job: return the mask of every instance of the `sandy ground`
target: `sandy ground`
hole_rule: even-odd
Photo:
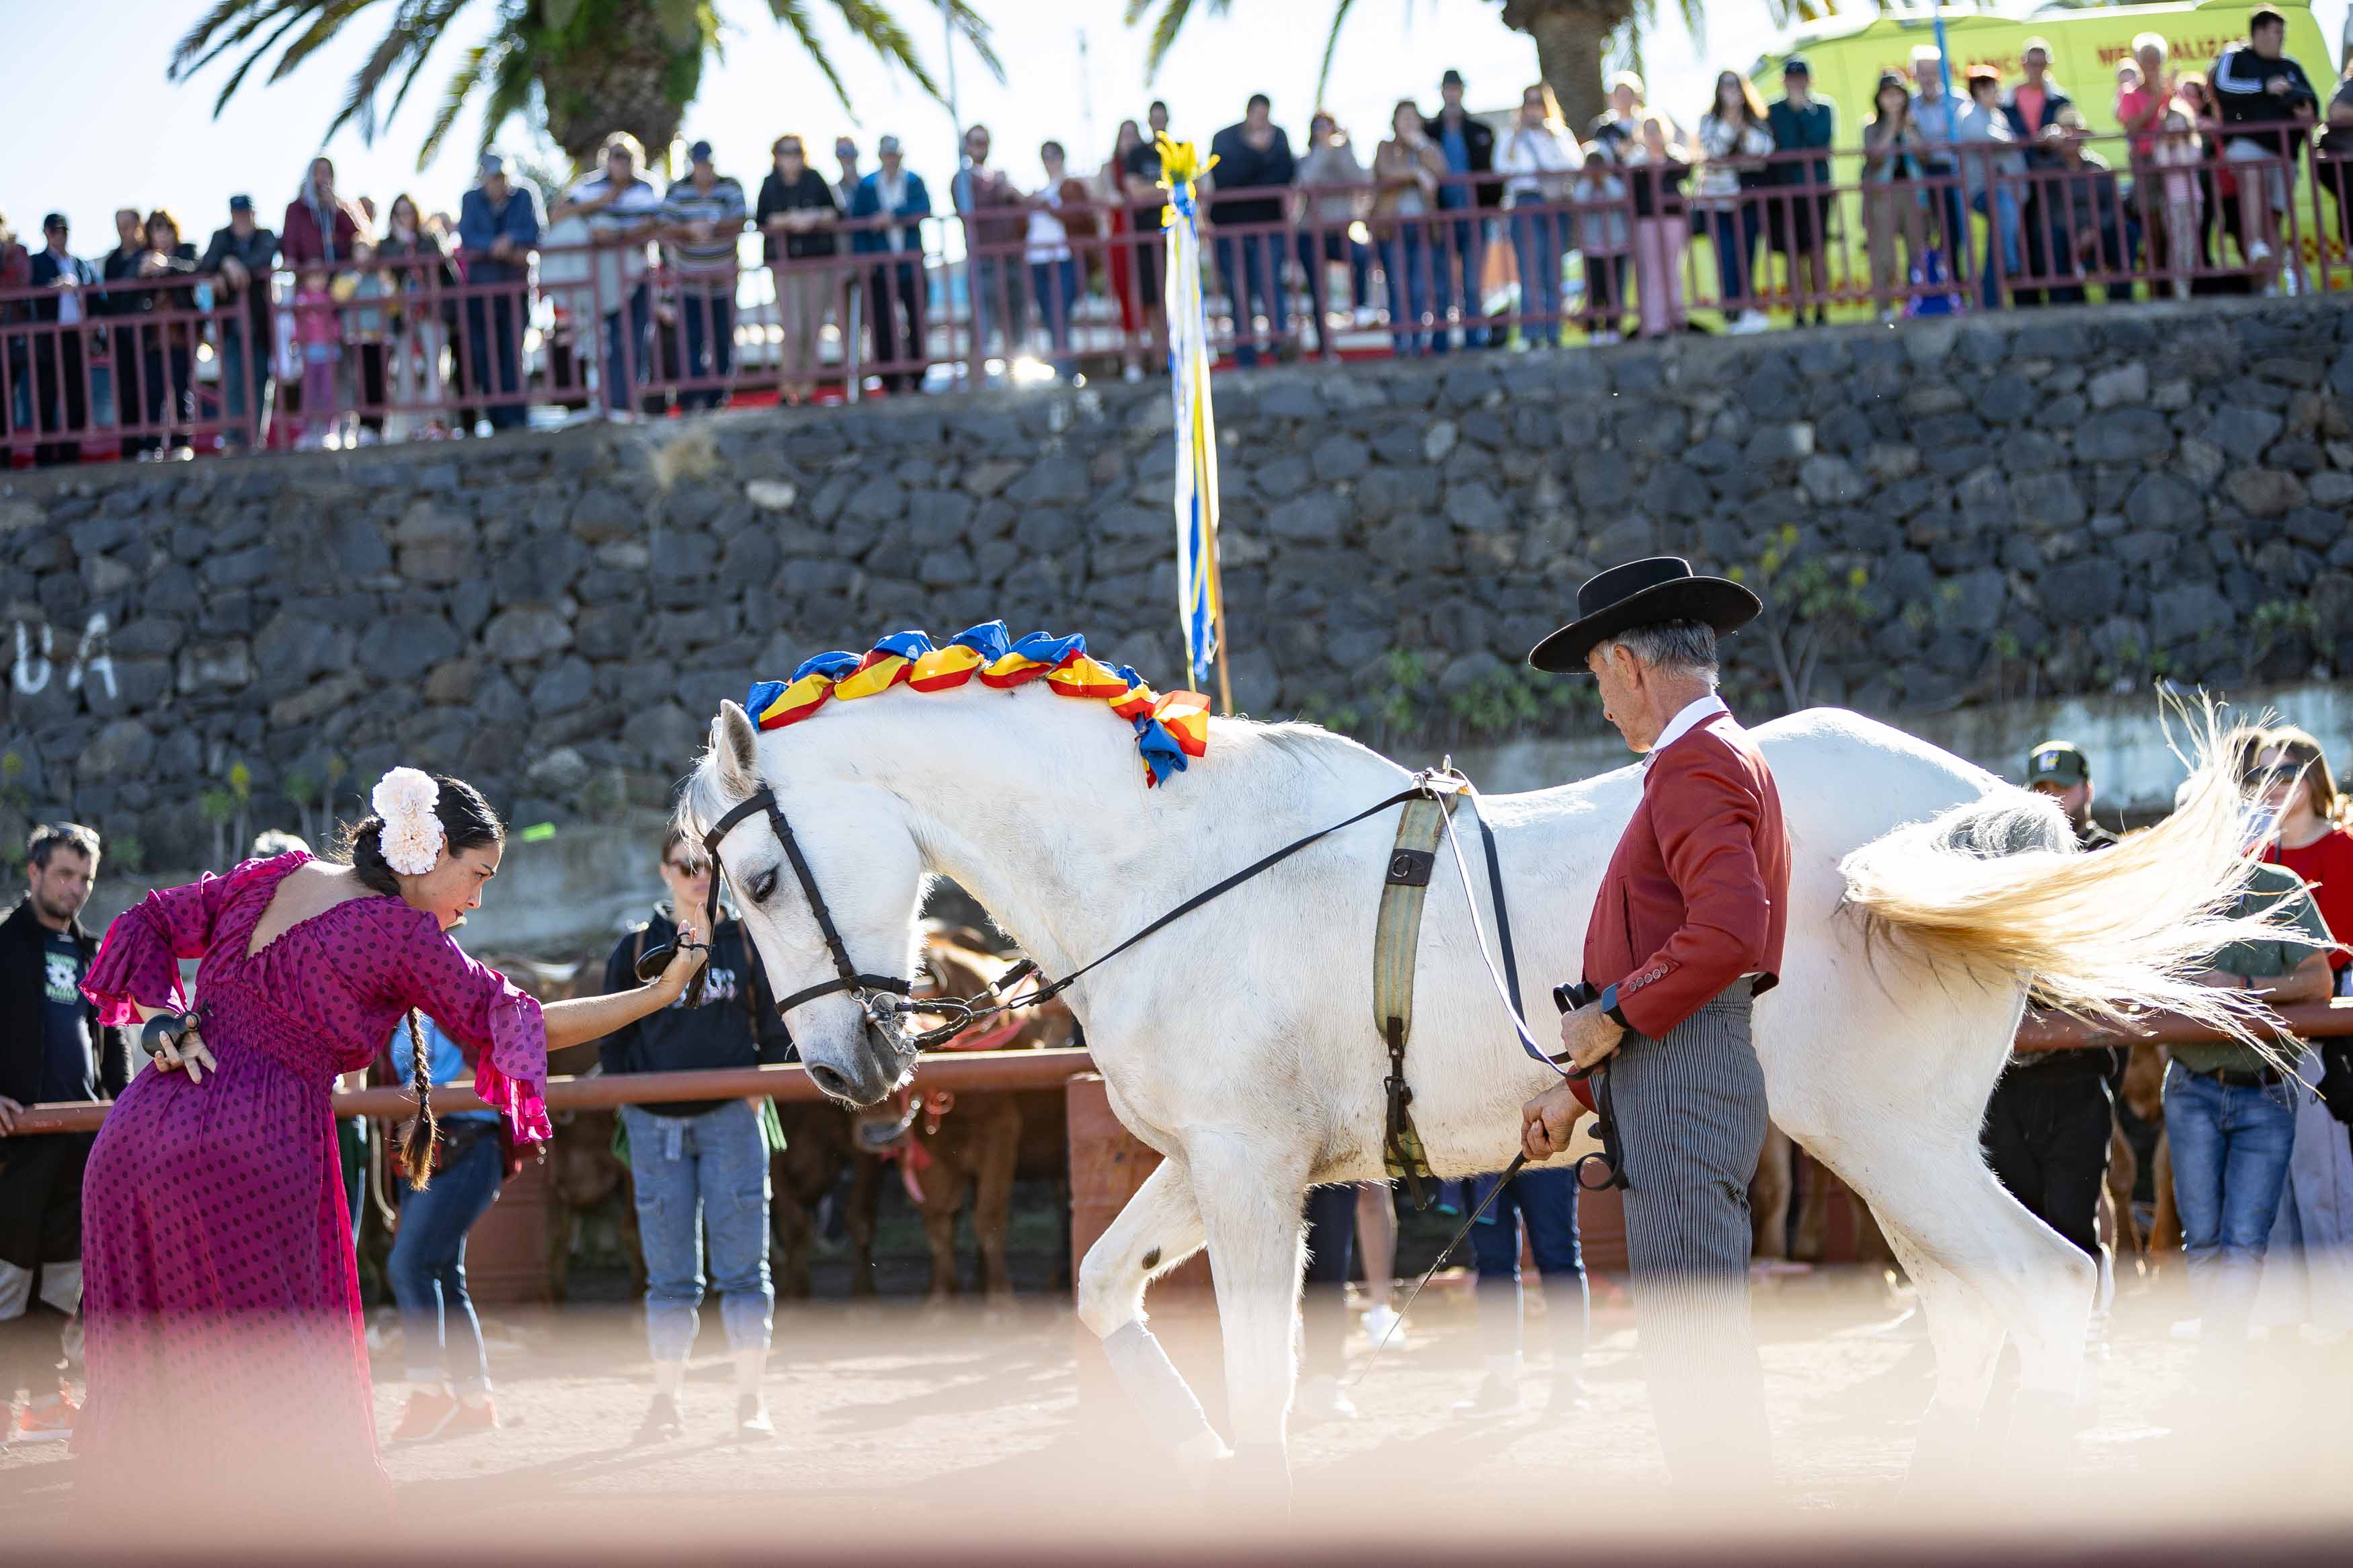
[[[1779,1497],[1713,1520],[1705,1503],[1667,1488],[1623,1298],[1605,1285],[1598,1293],[1586,1412],[1548,1410],[1549,1369],[1536,1356],[1517,1415],[1468,1423],[1450,1409],[1477,1381],[1480,1351],[1465,1280],[1443,1276],[1415,1308],[1408,1341],[1370,1368],[1360,1336],[1349,1347],[1356,1418],[1306,1426],[1293,1438],[1296,1515],[1282,1521],[1224,1488],[1203,1495],[1184,1485],[1147,1444],[1060,1299],[1031,1296],[1008,1313],[840,1301],[783,1306],[766,1388],[780,1436],[754,1446],[732,1441],[730,1370],[710,1321],[688,1387],[689,1436],[647,1448],[630,1444],[649,1389],[637,1313],[621,1305],[491,1320],[501,1431],[387,1451],[402,1509],[442,1542],[529,1543],[581,1561],[659,1561],[663,1551],[798,1548],[887,1543],[886,1558],[1076,1560],[1126,1559],[1205,1534],[1273,1558],[1355,1541],[1351,1562],[1399,1550],[1461,1557],[1576,1536],[1645,1560],[1731,1527],[1757,1562],[1759,1542],[1787,1542],[1810,1562],[1835,1546],[1877,1562],[1896,1540],[1967,1546],[1955,1562],[2132,1546],[2129,1561],[2297,1561],[2313,1545],[2340,1562],[2353,1553],[2353,1507],[2341,1480],[2353,1448],[2353,1383],[2343,1351],[2294,1341],[2232,1372],[2215,1398],[2196,1393],[2197,1347],[2169,1334],[2179,1304],[2164,1295],[2126,1295],[2086,1390],[2083,1429],[2046,1446],[2001,1437],[2005,1418],[1991,1417],[1983,1458],[1940,1496],[1898,1496],[1926,1385],[1915,1338],[1890,1323],[1905,1301],[1879,1279],[1810,1271],[1760,1282],[1756,1310],[1783,1482]],[[104,1561],[129,1527],[75,1495],[62,1444],[0,1449],[0,1533],[8,1561],[56,1563],[71,1542]],[[1216,1419],[1221,1412],[1212,1320],[1172,1302],[1155,1320]],[[388,1379],[377,1386],[384,1430],[396,1418],[406,1389]],[[126,1477],[106,1493],[131,1504],[138,1489]]]

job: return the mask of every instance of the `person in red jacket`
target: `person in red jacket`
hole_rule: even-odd
[[[1607,1065],[1607,1096],[1623,1152],[1625,1225],[1641,1346],[1663,1450],[1679,1484],[1761,1489],[1772,1481],[1761,1373],[1748,1319],[1746,1268],[1752,1234],[1746,1194],[1767,1129],[1765,1085],[1749,1032],[1752,998],[1776,984],[1786,925],[1790,853],[1775,783],[1763,756],[1718,697],[1716,639],[1747,623],[1762,607],[1754,594],[1730,580],[1695,575],[1681,557],[1652,557],[1602,572],[1578,592],[1578,618],[1538,644],[1529,662],[1551,672],[1588,668],[1599,680],[1606,715],[1644,761],[1641,796],[1603,876],[1589,919],[1582,963],[1597,998],[1564,1016],[1561,1042],[1579,1070]],[[1566,1082],[1525,1107],[1524,1146],[1532,1159],[1561,1152],[1581,1107]]]

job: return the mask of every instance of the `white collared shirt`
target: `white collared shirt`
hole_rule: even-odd
[[[1716,714],[1728,713],[1728,709],[1718,693],[1712,692],[1690,702],[1671,719],[1642,759],[1641,766],[1646,772],[1656,756],[1673,742]]]

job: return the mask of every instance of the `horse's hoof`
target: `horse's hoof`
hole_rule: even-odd
[[[1177,1447],[1174,1453],[1180,1470],[1187,1483],[1198,1490],[1207,1492],[1214,1489],[1234,1458],[1234,1454],[1213,1431],[1205,1429]]]
[[[1287,1517],[1292,1510],[1293,1495],[1286,1450],[1280,1445],[1241,1445],[1217,1468],[1206,1490],[1209,1506],[1229,1520],[1259,1520]]]

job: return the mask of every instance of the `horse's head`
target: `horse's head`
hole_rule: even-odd
[[[743,709],[730,701],[713,722],[709,748],[689,780],[678,807],[681,821],[699,842],[727,824],[715,847],[716,860],[811,1078],[826,1094],[854,1106],[872,1105],[887,1097],[911,1071],[915,1056],[899,1019],[911,965],[913,917],[921,894],[922,859],[896,797],[857,778],[853,770],[785,766],[783,749],[763,739]]]

